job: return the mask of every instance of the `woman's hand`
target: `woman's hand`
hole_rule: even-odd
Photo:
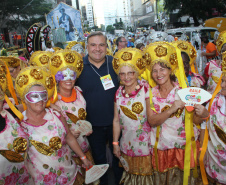
[[[92,162],[90,161],[86,158],[87,159],[83,159],[82,162],[83,162],[82,167],[88,169],[93,166]]]
[[[183,101],[179,100],[175,100],[170,109],[171,109],[173,114],[175,112],[179,109],[183,109],[185,105],[185,103]]]
[[[92,134],[94,132],[92,131],[89,132],[85,135],[88,136]]]
[[[60,113],[61,113],[61,108],[58,106],[54,104],[50,103],[50,107],[54,110]]]
[[[72,131],[71,129],[71,132],[76,139],[79,137],[81,132],[79,131]]]
[[[195,104],[194,106],[195,114],[201,118],[207,118],[209,116],[209,112],[208,111],[204,106],[199,104]]]
[[[114,154],[118,159],[121,155],[120,149],[119,145],[113,145],[113,152]]]

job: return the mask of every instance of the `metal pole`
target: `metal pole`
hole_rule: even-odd
[[[76,7],[78,11],[79,9],[79,0],[76,0]]]

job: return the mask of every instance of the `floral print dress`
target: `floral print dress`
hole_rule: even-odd
[[[124,171],[121,181],[125,184],[142,184],[145,182],[148,184],[153,184],[152,175],[151,157],[150,148],[150,134],[151,128],[147,121],[146,108],[146,101],[149,97],[149,86],[147,82],[141,81],[139,89],[135,91],[130,95],[125,94],[124,87],[120,86],[116,93],[115,97],[115,101],[119,115],[120,126],[122,133],[120,141],[120,147],[122,156],[127,162],[129,166],[128,174]]]
[[[66,143],[66,130],[63,124],[60,120],[60,115],[56,112],[51,109],[45,109],[46,113],[43,119],[47,121],[43,125],[37,126],[32,125],[26,122],[27,118],[26,115],[26,111],[23,112],[24,118],[22,124],[27,132],[29,139],[29,147],[27,153],[27,157],[25,161],[25,165],[32,177],[35,185],[69,185],[74,183],[76,177],[77,171],[76,165],[72,159],[71,161],[71,150]]]
[[[151,146],[153,150],[152,160],[152,164],[154,171],[154,176],[155,184],[170,184],[179,185],[183,184],[184,155],[185,149],[186,140],[185,129],[185,110],[181,111],[178,111],[174,113],[160,125],[159,137],[158,141],[157,150],[157,156],[155,156],[154,147],[156,141],[156,137],[157,127],[153,127],[151,131]],[[166,98],[162,98],[159,90],[159,86],[152,87],[152,91],[153,99],[152,97],[153,104],[157,113],[163,112],[172,106],[175,100],[180,100],[179,96],[178,96],[177,92],[180,88],[178,83],[174,83],[174,87],[167,96]],[[196,141],[197,155],[198,157],[199,145],[198,139],[199,133],[198,128],[194,125],[193,125],[195,141]],[[193,185],[198,184],[202,184],[202,178],[195,178],[191,175],[189,179],[189,184]],[[194,157],[191,154],[191,168],[195,167]],[[156,168],[158,164],[158,169]],[[192,171],[190,172],[192,175]]]
[[[76,98],[74,100],[70,96],[68,101],[68,99],[65,100],[59,93],[58,96],[58,100],[55,104],[61,108],[63,116],[64,116],[68,124],[71,131],[76,131],[76,123],[72,122],[78,120],[85,120],[86,118],[86,102],[82,94],[81,95],[82,90],[77,86],[76,85],[72,91],[72,96],[73,98],[73,94]],[[73,160],[74,160],[76,164],[79,168],[79,172],[77,175],[76,180],[74,185],[80,185],[84,183],[85,181],[85,169],[81,167],[83,163],[79,157],[72,151]],[[87,137],[85,136],[80,135],[77,139],[78,142],[83,152],[90,161],[94,164],[94,161],[91,152],[89,143]],[[67,117],[67,113],[69,113],[73,114],[76,118],[76,119],[72,121],[68,116]]]
[[[71,113],[77,117],[79,121],[80,120],[85,120],[86,118],[86,102],[82,94],[81,93],[82,90],[78,87],[76,85],[75,89],[76,93],[76,100],[71,102],[65,102],[61,99],[61,95],[58,94],[58,100],[55,104],[59,106],[61,109],[64,116],[65,117],[71,131],[75,131],[74,126],[75,128],[75,123],[73,123],[71,119],[65,114],[67,113]],[[77,139],[78,142],[83,152],[86,153],[89,149],[89,145],[87,137],[79,136]],[[75,154],[72,156],[77,157],[79,157]]]
[[[3,109],[0,113],[3,118],[5,118],[6,124],[5,128],[0,133],[0,184],[11,185],[17,185],[32,184],[31,177],[28,173],[24,165],[24,152],[26,151],[27,143],[26,136],[21,127],[15,119],[8,111]]]
[[[205,85],[205,80],[201,75],[194,73],[190,73],[190,75],[189,75],[191,79],[189,84],[187,85],[190,87],[199,87],[200,88]]]
[[[160,150],[165,150],[175,148],[179,148],[184,149],[185,147],[186,142],[185,129],[185,122],[184,118],[185,114],[185,110],[183,110],[183,112],[178,116],[177,117],[172,115],[172,117],[168,118],[164,123],[160,125],[160,133],[159,137],[158,146],[157,148]],[[167,107],[171,107],[175,100],[180,100],[179,95],[178,97],[177,91],[181,89],[180,88],[178,84],[174,82],[174,87],[170,92],[167,97],[168,98],[162,98],[159,91],[159,86],[154,86],[156,87],[152,88],[152,92],[153,98],[152,98],[155,109],[158,113],[164,112],[163,111],[163,109]],[[155,145],[156,137],[156,132],[157,128],[155,127],[154,127],[151,132],[151,143]],[[194,126],[194,130],[195,140],[197,140],[198,139],[199,131],[196,126]]]
[[[210,116],[209,120],[207,124],[209,131],[209,135],[208,148],[207,148],[205,164],[207,174],[218,182],[224,184],[226,184],[226,144],[225,137],[223,140],[219,135],[219,128],[224,134],[225,136],[226,128],[226,124],[225,103],[225,97],[219,94],[215,97],[215,98],[212,104],[210,112]]]
[[[213,93],[216,87],[222,72],[221,70],[221,66],[218,66],[217,62],[216,64],[216,60],[211,60],[209,63],[209,69],[208,73],[209,77],[207,84],[207,90],[210,94],[214,94]]]

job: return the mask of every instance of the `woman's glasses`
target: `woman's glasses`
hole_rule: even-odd
[[[119,75],[120,78],[126,78],[126,76],[129,77],[133,77],[135,73],[135,71],[129,71],[131,72],[124,73],[120,72]]]

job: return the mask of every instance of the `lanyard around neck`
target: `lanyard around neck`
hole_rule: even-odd
[[[101,77],[101,75],[95,70],[90,62],[89,62],[91,67],[98,76]],[[109,75],[109,73],[108,61],[108,57],[106,57],[107,59],[107,71]]]

